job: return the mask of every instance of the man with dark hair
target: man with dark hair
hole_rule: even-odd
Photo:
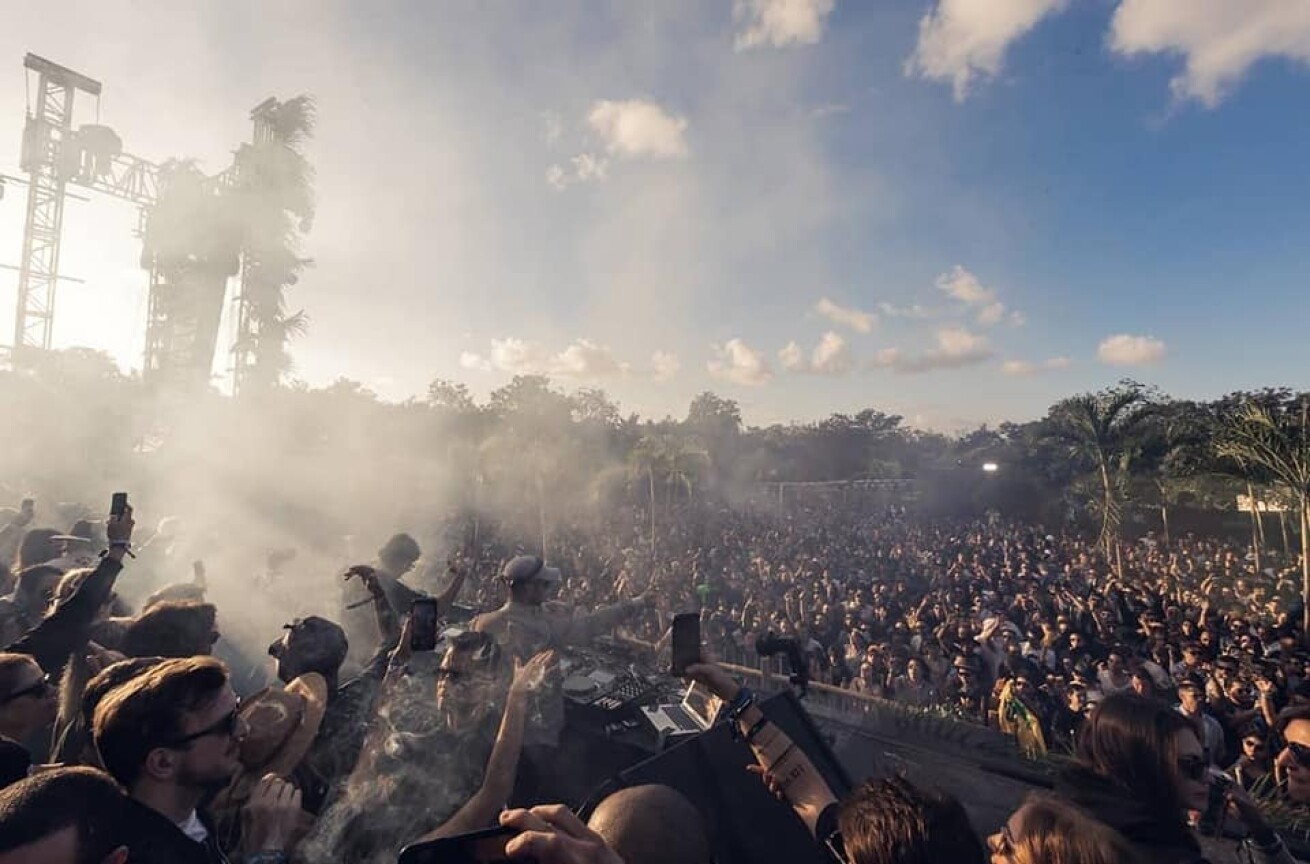
[[[1296,707],[1286,709],[1279,714],[1275,730],[1277,739],[1285,743],[1275,760],[1276,776],[1280,775],[1286,780],[1285,791],[1287,800],[1302,807],[1310,805],[1310,707]]]
[[[181,658],[210,654],[220,635],[217,628],[216,607],[212,604],[195,601],[166,601],[157,604],[137,618],[127,629],[122,642],[123,652],[130,656],[157,656]]]
[[[130,798],[123,823],[134,864],[219,864],[228,860],[216,841],[212,823],[200,808],[201,801],[227,786],[239,769],[239,742],[246,732],[224,664],[207,656],[164,661],[108,693],[94,711],[93,738],[106,768],[128,791]],[[259,784],[246,808],[245,851],[260,853],[264,861],[284,861],[300,806],[300,794],[291,785],[270,775]]]
[[[651,784],[625,788],[603,799],[592,814],[587,825],[627,864],[711,864],[712,852],[703,819],[693,804],[678,791],[667,786]]]
[[[123,792],[105,773],[86,767],[64,767],[43,772],[0,790],[0,864],[124,864],[130,851],[123,841],[122,822],[127,800]]]
[[[961,804],[954,797],[918,788],[904,778],[870,780],[854,791],[838,806],[837,821],[845,851],[845,860],[853,864],[935,864],[948,861],[954,864],[982,864],[986,859],[986,853]]]

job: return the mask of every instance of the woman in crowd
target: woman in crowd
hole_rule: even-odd
[[[1056,788],[1060,794],[1124,836],[1143,859],[1162,864],[1194,864],[1204,861],[1197,838],[1189,824],[1189,812],[1204,812],[1210,807],[1212,778],[1197,729],[1190,720],[1171,708],[1126,692],[1104,698],[1092,712],[1078,744],[1078,762],[1061,776]],[[1294,859],[1244,790],[1234,786],[1225,793],[1248,831],[1248,845],[1256,861],[1265,864],[1290,864]]]
[[[1050,795],[1032,794],[1025,802],[988,841],[992,864],[1147,864],[1122,835],[1096,820],[1074,805]]]

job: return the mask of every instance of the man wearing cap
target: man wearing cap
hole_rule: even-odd
[[[561,570],[547,566],[541,557],[523,555],[513,558],[503,568],[502,577],[510,586],[510,598],[501,608],[476,616],[470,624],[472,630],[491,634],[505,650],[523,661],[541,652],[586,642],[613,629],[626,618],[646,607],[646,594],[585,614],[570,615],[549,611],[543,606],[552,589],[562,581]],[[533,767],[525,772],[521,763],[516,802],[524,799],[523,790],[532,788],[534,775],[566,783],[569,775],[567,761],[559,758],[560,737],[564,729],[564,702],[561,682],[552,679],[535,695],[534,718],[524,735],[524,753]]]
[[[541,557],[523,555],[512,559],[503,567],[502,578],[510,585],[510,598],[501,608],[479,615],[472,620],[471,628],[476,631],[489,633],[510,653],[524,660],[544,650],[555,649],[588,641],[601,634],[610,632],[627,617],[646,606],[645,595],[585,614],[564,615],[550,613],[544,606],[552,587],[563,581],[559,568],[547,566]]]
[[[1186,679],[1178,687],[1179,704],[1176,709],[1181,714],[1194,722],[1202,731],[1202,742],[1205,754],[1211,764],[1220,767],[1226,767],[1225,738],[1224,730],[1218,720],[1205,709],[1206,700],[1204,688],[1194,680]]]

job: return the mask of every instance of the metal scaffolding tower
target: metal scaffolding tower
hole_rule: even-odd
[[[58,276],[59,254],[66,178],[63,172],[64,143],[71,136],[75,94],[80,91],[99,98],[101,83],[29,53],[24,60],[25,68],[38,74],[35,110],[29,109],[23,134],[21,168],[30,175],[22,253],[19,274],[14,343],[14,357],[31,348],[47,350],[51,348],[53,316]]]

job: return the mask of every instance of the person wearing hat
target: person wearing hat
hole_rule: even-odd
[[[560,648],[589,641],[599,635],[610,632],[624,620],[647,605],[647,597],[643,595],[589,613],[568,615],[554,614],[543,607],[552,589],[562,581],[562,572],[557,568],[548,566],[539,556],[520,555],[510,560],[502,569],[502,579],[509,584],[510,598],[501,608],[476,616],[471,623],[472,630],[491,634],[511,654],[524,660],[544,650]]]
[[[509,585],[510,597],[502,607],[475,617],[470,626],[471,630],[492,635],[505,651],[523,662],[543,651],[554,650],[587,642],[599,635],[610,632],[622,621],[646,607],[647,595],[642,595],[589,613],[567,615],[545,609],[544,605],[552,589],[562,581],[561,570],[547,565],[542,557],[522,555],[507,561],[501,576]],[[537,779],[552,778],[565,784],[572,773],[567,764],[558,765],[560,740],[564,729],[564,702],[562,682],[552,679],[535,695],[537,712],[525,735],[524,751],[531,768],[521,772],[515,800],[522,800]]]
[[[269,646],[268,653],[276,659],[276,675],[290,690],[293,684],[311,677],[323,682],[322,714],[315,726],[317,731],[306,744],[303,758],[295,761],[293,779],[302,791],[304,810],[318,815],[332,791],[351,771],[359,755],[368,721],[373,715],[379,683],[385,668],[385,652],[381,652],[382,665],[371,664],[365,672],[343,685],[338,684],[340,669],[348,652],[348,640],[342,628],[333,622],[317,616],[309,616],[285,625],[283,636]],[[384,641],[394,645],[394,636]]]

